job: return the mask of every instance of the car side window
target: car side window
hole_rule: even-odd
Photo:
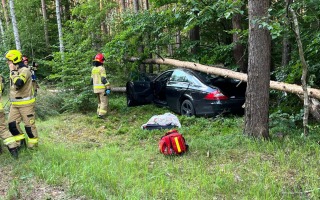
[[[172,75],[170,79],[170,81],[175,82],[179,82],[188,83],[190,82],[188,78],[188,74],[187,74],[183,71],[179,70],[175,70]]]
[[[191,85],[196,86],[200,86],[201,84],[201,83],[198,78],[194,77],[196,76],[189,75],[188,77],[189,81],[191,84]]]
[[[159,77],[158,77],[156,81],[162,81],[160,82],[164,81],[168,81],[168,80],[170,77],[172,72],[168,72],[164,74],[163,74]]]
[[[199,86],[201,85],[201,81],[199,81],[194,75],[184,72],[186,71],[179,70],[175,70],[170,79],[170,82],[174,82],[185,83],[190,84],[190,86]]]

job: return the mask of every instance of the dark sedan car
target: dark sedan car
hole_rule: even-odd
[[[133,106],[151,103],[162,106],[166,106],[174,112],[182,115],[193,116],[191,115],[212,117],[224,112],[243,112],[242,106],[245,101],[245,97],[246,83],[237,80],[209,74],[189,69],[179,68],[177,69],[167,70],[155,78],[148,78],[146,77],[141,80],[127,82],[126,86],[127,100],[127,106]]]

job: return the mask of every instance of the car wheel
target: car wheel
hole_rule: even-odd
[[[188,100],[184,100],[181,105],[181,115],[191,116],[195,115],[194,107],[191,101],[187,99]]]

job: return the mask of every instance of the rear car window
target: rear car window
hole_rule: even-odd
[[[187,74],[183,71],[179,70],[175,70],[172,75],[170,79],[170,81],[177,82],[188,82],[186,83],[190,82],[188,80]]]
[[[205,72],[195,71],[196,75],[205,83],[207,84],[211,84],[213,79],[217,77],[216,75],[204,73]]]

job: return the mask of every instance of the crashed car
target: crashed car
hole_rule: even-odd
[[[182,115],[211,117],[226,112],[239,113],[243,113],[243,105],[245,101],[245,97],[246,83],[235,79],[221,77],[194,70],[182,68],[178,68],[165,71],[156,77],[155,78],[146,76],[139,80],[127,82],[126,87],[127,106],[129,107],[153,103],[159,106],[165,106],[174,112]]]

